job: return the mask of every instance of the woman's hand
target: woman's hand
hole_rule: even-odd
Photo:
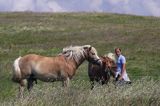
[[[121,75],[118,80],[123,80],[123,79],[122,75]]]

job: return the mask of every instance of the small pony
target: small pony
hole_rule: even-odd
[[[27,88],[29,92],[32,88],[34,83],[32,82],[36,82],[37,84],[37,79],[41,80],[42,81],[47,82],[62,81],[62,85],[66,87],[69,85],[69,82],[75,74],[77,68],[86,60],[94,64],[102,65],[102,62],[97,54],[97,52],[95,48],[89,45],[85,45],[83,46],[72,46],[64,48],[62,52],[58,56],[52,57],[47,57],[34,54],[29,54],[22,57],[17,58],[14,62],[13,66],[14,70],[13,71],[13,75],[12,80],[20,84],[19,91],[19,97],[23,97],[23,95],[25,83],[27,80]]]
[[[101,83],[103,86],[103,84],[107,84],[110,79],[111,74],[113,77],[115,76],[116,64],[115,62],[116,60],[113,53],[108,53],[107,57],[106,55],[104,56],[100,56],[101,62],[102,60],[102,65],[100,65],[102,66],[91,63],[88,64],[88,75],[90,79],[91,85],[91,89],[95,88],[94,87],[94,81]]]

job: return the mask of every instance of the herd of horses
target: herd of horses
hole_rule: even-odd
[[[29,54],[22,57],[18,57],[14,62],[13,67],[13,75],[12,80],[15,82],[19,83],[19,97],[23,97],[24,88],[27,81],[27,88],[30,92],[36,82],[37,84],[37,80],[40,80],[46,82],[62,81],[62,85],[65,87],[69,86],[70,79],[74,76],[78,67],[86,60],[89,62],[88,67],[88,75],[90,79],[91,85],[91,89],[95,88],[94,87],[94,82],[96,81],[101,83],[102,84],[107,84],[109,80],[111,75],[114,77],[114,72],[116,68],[116,65],[114,59],[110,56],[103,56],[99,57],[95,48],[90,45],[85,45],[81,46],[71,46],[64,48],[63,49],[61,53],[54,57],[47,57],[34,54]]]

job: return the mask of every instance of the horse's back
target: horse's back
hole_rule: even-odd
[[[45,59],[52,60],[50,59],[52,58],[39,55],[33,54],[29,54],[24,56],[23,56],[21,60],[21,61],[26,62],[30,61],[28,62],[35,61],[41,61]]]
[[[63,61],[63,63],[65,59],[61,56],[49,57],[39,55],[33,54],[29,54],[24,56],[23,56],[20,61],[20,62],[25,64],[26,63],[30,63],[34,62],[35,64],[38,63],[36,64],[41,63],[51,64],[50,63],[52,64],[54,62],[58,62],[56,63],[61,62]]]

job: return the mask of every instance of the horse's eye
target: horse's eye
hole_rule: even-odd
[[[95,55],[95,53],[92,53],[92,55]]]
[[[66,52],[66,51],[62,53],[64,54],[68,53]]]

